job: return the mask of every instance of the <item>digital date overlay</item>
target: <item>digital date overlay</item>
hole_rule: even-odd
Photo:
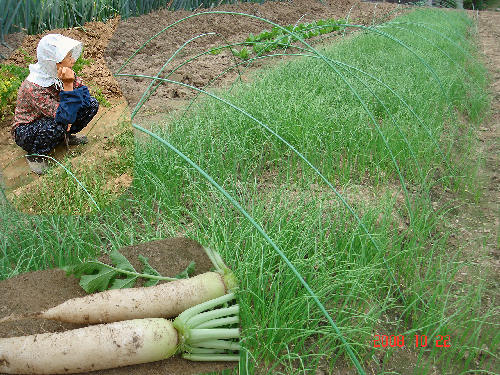
[[[447,348],[451,347],[451,339],[450,335],[438,335],[434,338],[428,339],[428,336],[424,335],[419,335],[417,334],[413,336],[397,335],[381,335],[375,334],[373,341],[373,347],[377,348],[396,347],[404,347],[408,345],[413,345],[417,348],[434,347],[443,348]]]

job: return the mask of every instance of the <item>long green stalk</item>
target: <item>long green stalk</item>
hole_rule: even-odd
[[[243,114],[257,123],[286,145],[310,167],[332,190],[337,197],[353,216],[369,238],[372,243],[380,254],[384,254],[381,251],[374,238],[354,210],[326,177],[301,153],[293,146],[266,125],[244,110],[225,100],[211,93],[190,85],[180,82],[162,78],[157,78],[157,79],[189,88],[196,91],[201,92],[227,105]],[[404,302],[405,298],[393,273],[389,266],[386,262],[383,256],[384,263],[395,286],[399,293],[400,298]],[[145,78],[154,79],[155,77],[144,75],[122,74],[116,74],[116,76],[138,77]]]
[[[396,92],[389,86],[376,77],[351,65],[335,60],[330,59],[334,64],[347,67],[369,77],[390,90],[392,94],[396,96],[401,103],[407,108],[417,121],[425,130],[430,140],[431,140],[441,156],[448,170],[452,170],[441,148],[432,134],[430,130],[407,102]],[[320,58],[319,56],[304,54],[274,54],[261,56],[260,53],[255,57],[253,57],[245,61],[238,63],[237,66],[246,64],[247,68],[253,61],[269,57],[292,56],[299,56],[313,58]],[[175,67],[169,74],[169,76],[174,72],[190,62],[195,60],[199,57],[209,54],[211,51],[205,51],[194,56],[184,61]],[[203,88],[204,91],[214,82],[229,71],[235,68],[235,65],[227,68],[207,83]],[[229,48],[235,46],[248,44],[248,42],[240,42],[225,45],[217,48],[220,49]],[[190,102],[190,103],[184,111],[184,115],[188,111],[198,96],[202,94],[200,91]],[[298,46],[294,46],[295,49],[306,51],[308,50]],[[327,26],[319,26],[323,28]]]
[[[200,4],[209,5],[218,4],[220,0],[197,0],[191,0],[191,6],[187,6],[187,2],[173,2],[169,0],[156,0],[152,1],[136,0],[76,0],[72,1],[52,0],[0,0],[0,7],[4,12],[5,16],[1,17],[2,21],[0,26],[2,34],[7,34],[24,29],[30,34],[36,34],[50,29],[80,26],[87,22],[94,21],[105,21],[119,14],[125,19],[134,16],[138,16],[170,5],[172,10],[190,8],[197,8]]]
[[[132,58],[144,48],[151,41],[172,27],[191,18],[203,15],[214,14],[224,14],[244,16],[260,20],[276,27],[295,38],[321,59],[327,63],[335,72],[348,86],[351,91],[362,105],[379,133],[394,165],[402,186],[410,219],[410,223],[413,222],[413,215],[408,193],[404,179],[400,171],[398,164],[386,139],[375,120],[373,115],[359,95],[345,78],[326,57],[302,39],[300,36],[277,24],[264,18],[244,13],[220,11],[213,11],[194,14],[183,18],[169,25],[153,36],[134,52],[122,65],[115,76],[124,76],[147,77],[142,75],[127,75],[119,73],[129,62]],[[303,155],[276,133],[250,115],[226,101],[223,102],[240,111],[264,127],[283,142],[308,164],[328,185],[340,199],[340,195],[333,186]],[[388,268],[389,272],[402,300],[405,300],[404,296],[401,291],[392,271]],[[377,30],[376,32],[396,41],[414,53],[411,49],[395,38]],[[196,90],[200,90],[188,85],[173,81],[170,82],[190,87]],[[214,94],[206,93],[206,94],[215,98]],[[341,198],[342,202],[346,205],[345,199]],[[369,234],[372,243],[374,241]],[[364,232],[368,233],[367,228]],[[349,211],[354,214],[353,210]],[[423,60],[417,55],[419,59]],[[358,25],[352,26],[357,27]]]
[[[380,130],[373,115],[357,92],[344,77],[327,58],[305,41],[303,38],[282,26],[264,18],[244,13],[237,12],[217,11],[211,11],[194,14],[183,18],[169,25],[146,41],[139,49],[135,51],[119,69],[118,73],[122,70],[135,55],[151,41],[170,28],[191,18],[204,15],[215,14],[237,15],[256,19],[274,26],[293,37],[309,49],[313,53],[325,62],[344,82],[355,96],[369,116],[371,121],[376,128],[385,146],[389,153],[401,183],[405,197],[406,205],[410,219],[410,224],[414,221],[407,187],[396,160],[388,143],[386,138]],[[414,50],[398,39],[391,35],[371,27],[367,27],[362,25],[346,24],[337,24],[340,26],[359,28],[373,32],[383,36],[395,42],[409,51],[427,68],[438,82],[444,96],[451,106],[449,99],[439,78],[436,73],[423,58],[420,57]]]
[[[219,354],[193,354],[187,353],[182,355],[183,358],[186,359],[193,361],[239,361],[240,357],[240,355]]]
[[[422,35],[408,28],[400,26],[395,26],[391,24],[390,26],[395,29],[397,29],[402,30],[407,32],[413,36],[415,36],[420,39],[423,40],[438,50],[449,60],[457,67],[463,71],[465,71],[465,68],[459,65],[457,61],[451,57],[448,53],[441,48],[435,43],[429,39]]]
[[[413,150],[413,148],[409,142],[408,139],[401,129],[401,128],[392,115],[387,107],[375,92],[362,80],[347,69],[345,70],[355,79],[359,82],[376,98],[377,102],[381,104],[385,111],[389,116],[393,124],[396,128],[406,144],[418,171],[418,173],[422,181],[425,179],[423,175],[422,169]],[[376,124],[379,134],[383,134],[378,124]]]
[[[187,322],[191,324],[196,327],[213,319],[218,318],[225,316],[239,313],[239,309],[237,305],[223,309],[219,309],[216,315],[212,310],[207,312],[198,314],[196,317],[191,317]]]
[[[391,21],[386,24],[387,26],[392,25],[409,25],[418,26],[435,34],[446,40],[451,44],[461,51],[467,58],[471,60],[473,59],[470,53],[468,52],[457,43],[448,36],[446,34],[442,33],[435,29],[435,27],[439,27],[439,25],[425,23],[417,22],[411,22]],[[454,34],[458,38],[465,42],[465,39],[460,34],[454,33],[452,29],[447,29],[446,31]],[[382,25],[377,26],[381,27]]]
[[[239,322],[238,315],[239,314],[238,305],[233,305],[230,311],[226,308],[210,309],[235,300],[235,295],[231,293],[209,301],[197,305],[186,310],[182,313],[174,320],[173,325],[177,331],[179,338],[178,351],[183,353],[183,357],[187,359],[199,361],[239,361],[239,353],[233,353],[240,350],[240,344],[232,339],[240,339],[240,329],[233,326]],[[206,322],[209,324],[223,316],[227,316],[228,314],[232,314],[231,318],[236,318],[236,321],[228,321],[223,328],[199,328],[200,322]]]
[[[99,212],[100,208],[96,201],[94,200],[92,196],[87,190],[85,187],[71,171],[65,167],[65,166],[55,159],[47,155],[32,154],[26,156],[35,156],[40,157],[47,158],[53,161],[63,168],[78,184],[85,192],[89,198],[94,204]]]
[[[283,252],[272,240],[263,229],[232,196],[195,163],[180,151],[164,139],[134,123],[133,127],[149,135],[166,146],[173,151],[185,161],[194,168],[230,201],[232,205],[240,211],[245,217],[258,231],[272,247],[275,251],[284,261],[302,285],[311,296],[313,300],[339,337],[348,355],[357,369],[359,373],[364,375],[365,373],[351,347],[345,339],[337,326],[325,308],[307,282],[303,278],[293,264],[289,260]]]

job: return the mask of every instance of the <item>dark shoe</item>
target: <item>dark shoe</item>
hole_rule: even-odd
[[[45,158],[36,156],[27,156],[26,158],[29,166],[31,170],[35,173],[39,175],[44,175],[47,170],[49,166]]]
[[[80,145],[87,144],[88,142],[88,140],[86,136],[82,135],[83,136],[77,136],[72,134],[68,136],[68,145]]]

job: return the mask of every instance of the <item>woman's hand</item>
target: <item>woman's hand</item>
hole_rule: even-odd
[[[67,83],[71,82],[72,83],[74,81],[75,77],[74,71],[70,68],[66,67],[59,67],[57,73],[58,73],[58,77],[63,83]]]
[[[72,91],[73,89],[73,84],[75,77],[74,71],[71,68],[67,67],[59,67],[58,70],[58,77],[63,83],[63,90],[66,91]]]

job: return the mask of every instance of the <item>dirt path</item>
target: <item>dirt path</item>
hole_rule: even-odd
[[[479,46],[485,56],[485,63],[489,71],[491,79],[490,92],[492,96],[491,115],[481,127],[478,137],[480,144],[478,155],[484,157],[484,162],[480,171],[480,177],[484,186],[483,194],[479,202],[469,202],[458,219],[465,224],[463,228],[464,237],[467,241],[467,245],[475,252],[474,256],[480,264],[492,272],[493,277],[489,283],[488,288],[493,295],[486,303],[494,303],[494,296],[498,297],[500,274],[500,177],[499,169],[500,163],[500,28],[500,12],[484,11],[479,13],[478,20]]]
[[[500,132],[500,12],[487,11],[475,12],[470,11],[469,15],[477,20],[478,48],[484,56],[484,63],[488,71],[491,83],[489,89],[492,101],[490,111],[487,115],[486,119],[480,126],[477,135],[477,155],[480,166],[478,173],[479,185],[481,189],[479,199],[475,198],[479,195],[473,192],[468,196],[458,198],[459,207],[453,210],[448,217],[448,223],[443,224],[454,232],[450,239],[453,250],[462,249],[469,262],[478,266],[478,271],[463,273],[459,279],[477,280],[486,277],[487,283],[487,291],[484,303],[485,308],[491,308],[498,296],[498,292],[500,277],[500,235],[499,231],[500,219],[500,176],[499,172],[500,158],[499,140]],[[445,203],[456,207],[457,196],[448,196],[444,193],[443,198]]]

